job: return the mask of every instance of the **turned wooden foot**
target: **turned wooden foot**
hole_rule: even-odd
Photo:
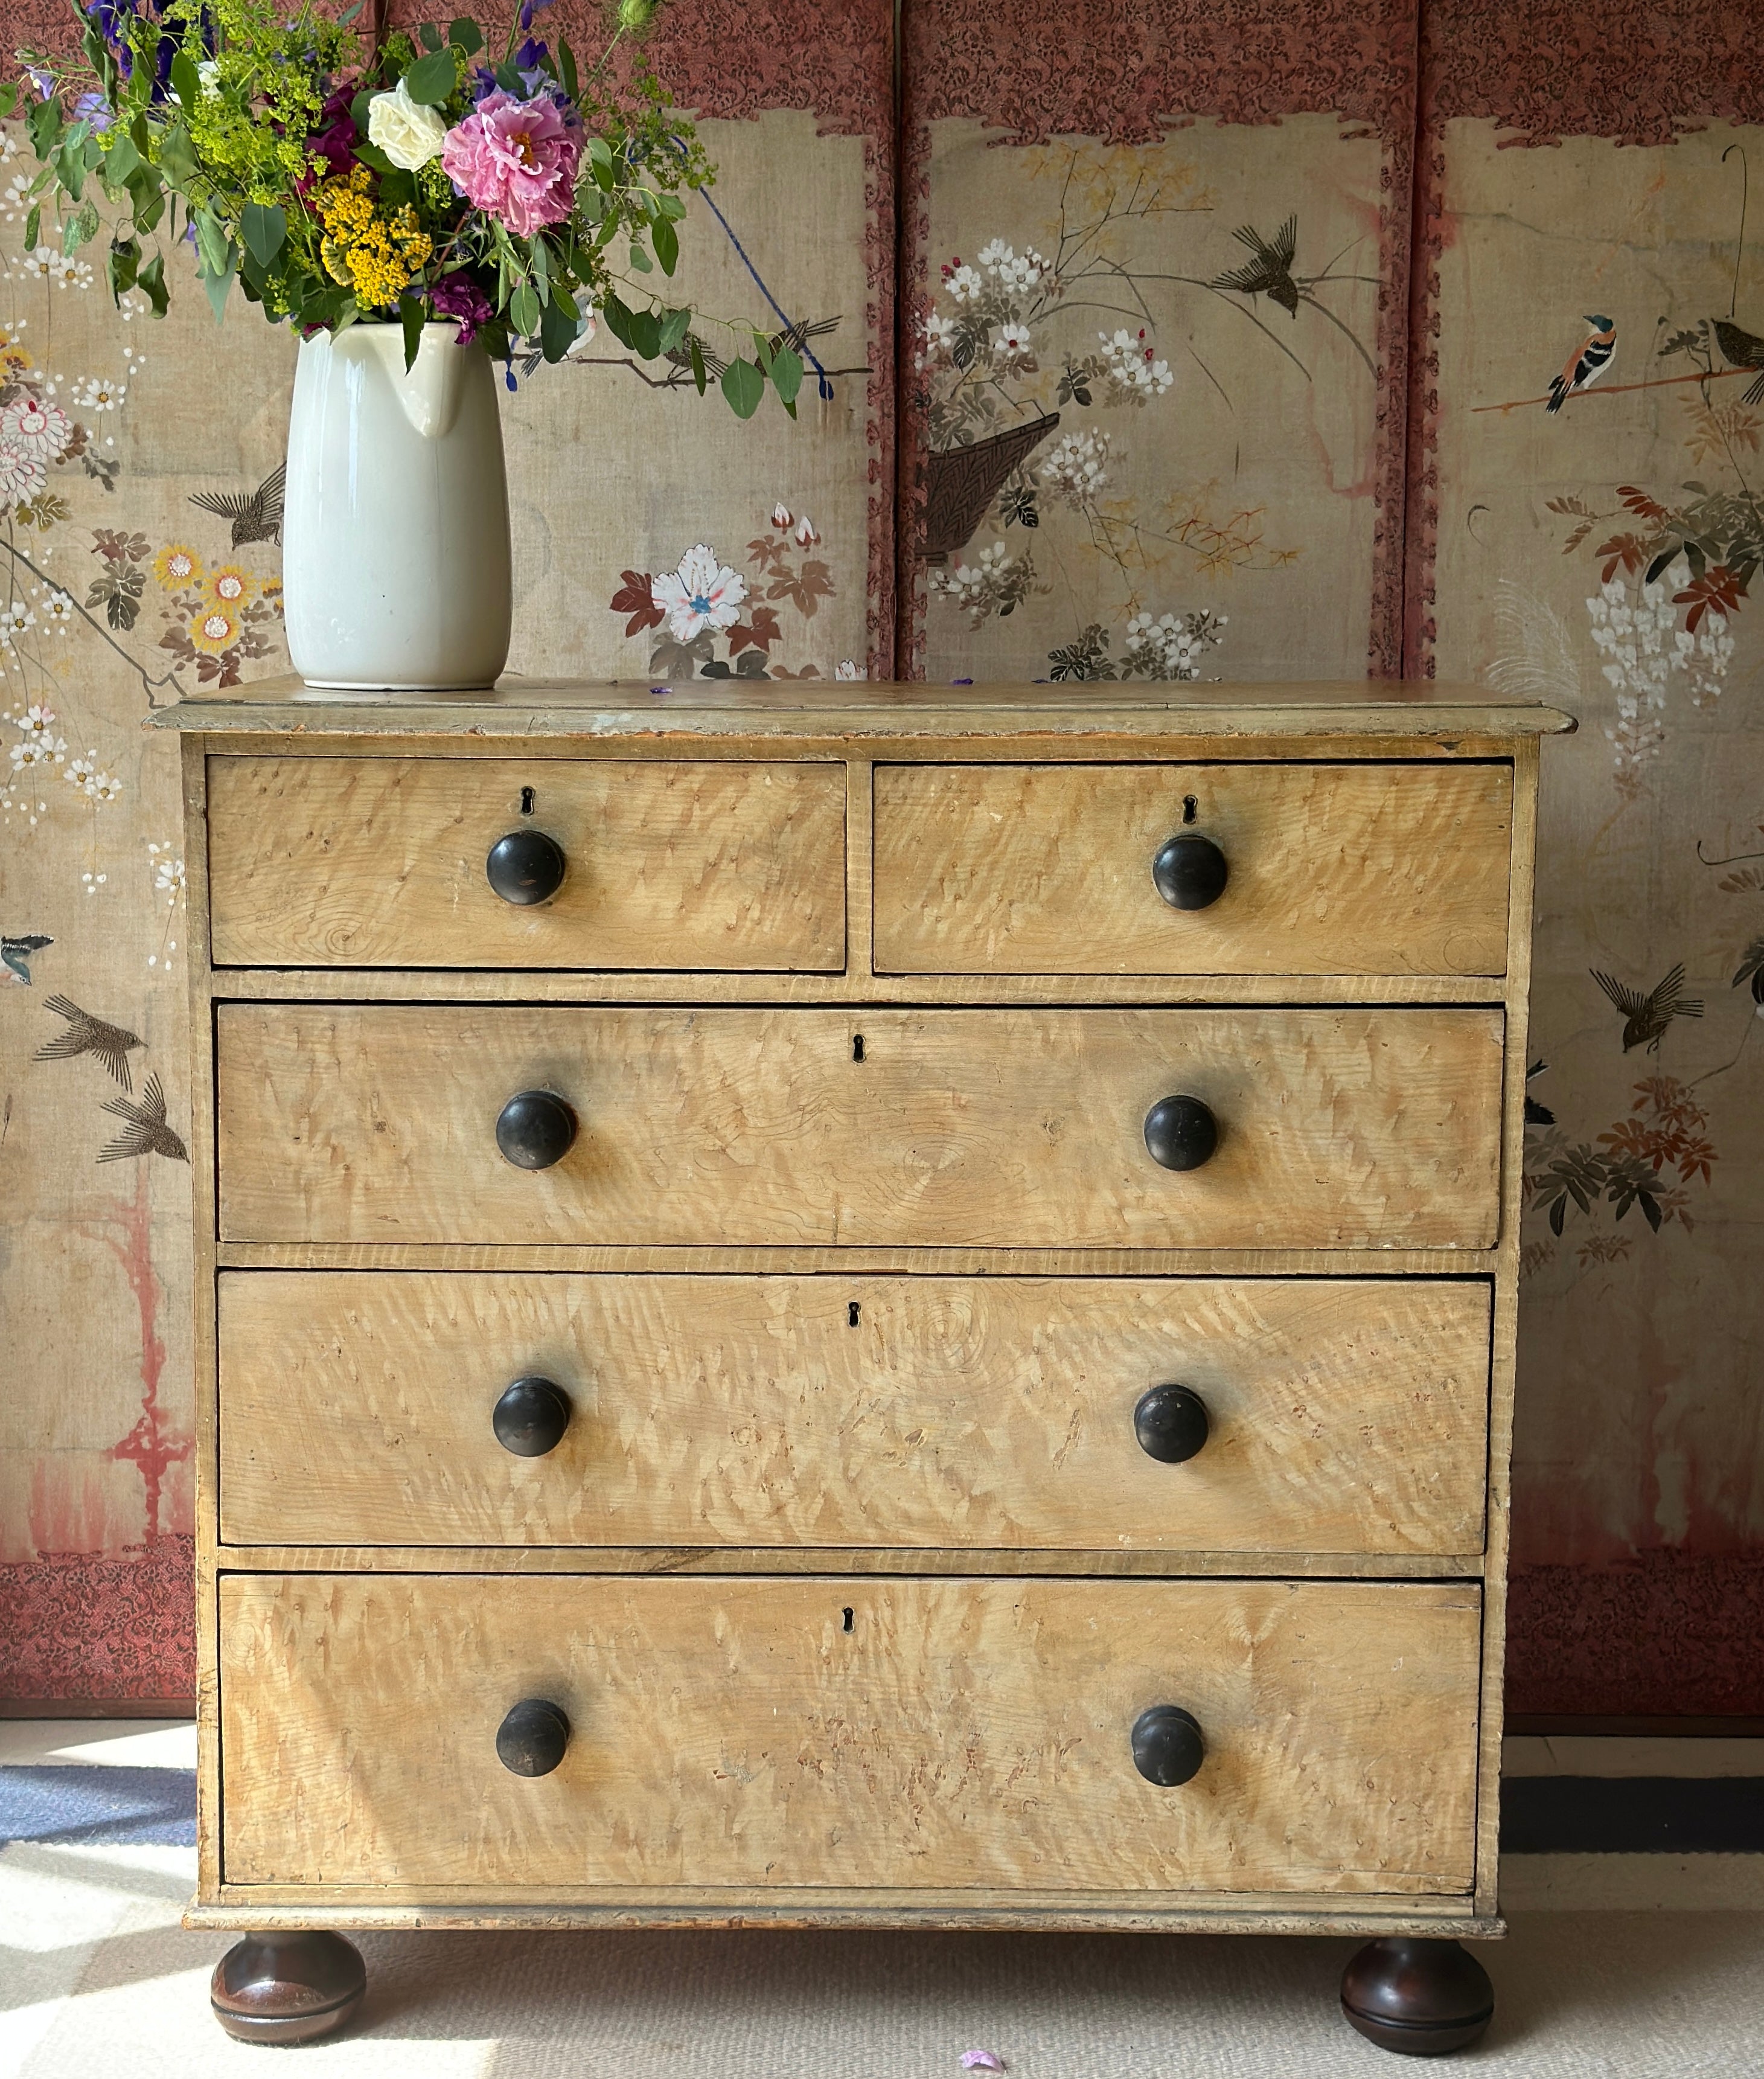
[[[1344,1972],[1340,1998],[1346,2018],[1361,2035],[1386,2050],[1411,2056],[1440,2056],[1468,2047],[1483,2035],[1493,2016],[1494,1995],[1491,1982],[1480,1963],[1454,1939],[1387,1938],[1373,1941],[1356,1954]]]
[[[246,2042],[297,2043],[336,2033],[352,2017],[366,1993],[366,1972],[362,1957],[353,1945],[337,1934],[322,1931],[280,1931],[245,1937],[233,1946],[215,1968],[210,1995],[215,2017],[229,2035]]]

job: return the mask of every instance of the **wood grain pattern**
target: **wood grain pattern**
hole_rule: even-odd
[[[844,962],[845,770],[839,763],[604,761],[545,763],[431,758],[213,758],[209,776],[213,962],[218,966],[316,964],[366,967],[838,970]],[[484,860],[498,839],[522,826],[542,830],[564,848],[570,869],[557,896],[534,907],[510,906],[490,889]],[[532,787],[532,815],[522,814],[522,789]]]
[[[876,968],[889,973],[1277,973],[1499,975],[1505,965],[1512,780],[1508,766],[1330,765],[1295,763],[1278,766],[884,765],[875,768],[875,936]],[[1160,846],[1186,829],[1210,839],[1225,852],[1231,875],[1223,895],[1204,910],[1176,911],[1158,896],[1150,868]]]
[[[570,1893],[604,1884],[781,1884],[1461,1895],[1472,1879],[1479,1592],[1436,1584],[658,1579],[224,1576],[221,1582],[225,1861],[228,1884],[531,1884]],[[1161,1791],[1137,1776],[1127,1738],[1140,1710],[1180,1700],[1207,1729],[1208,1758],[1190,1784]],[[573,1732],[562,1767],[537,1780],[512,1776],[495,1760],[495,1731],[508,1706],[524,1696],[548,1696],[567,1712]]]
[[[683,1010],[488,1009],[224,1005],[216,1023],[221,1236],[232,1241],[617,1242],[663,1245],[1329,1246],[1482,1248],[1496,1233],[1503,1016],[1485,1010],[961,1011]],[[494,1121],[509,1094],[533,1086],[555,1089],[576,1109],[582,1131],[564,1160],[539,1173],[514,1169],[496,1152]],[[1203,1169],[1177,1176],[1146,1154],[1142,1125],[1151,1105],[1174,1090],[1201,1097],[1221,1121],[1219,1151]]]
[[[989,1548],[1468,1554],[1481,1549],[1490,1328],[1489,1287],[1464,1282],[226,1274],[220,1281],[221,1527],[228,1543]],[[541,1458],[516,1458],[495,1441],[490,1411],[511,1379],[536,1372],[557,1383],[573,1408],[562,1442]],[[1202,1453],[1180,1466],[1157,1463],[1137,1446],[1132,1412],[1141,1393],[1166,1380],[1188,1384],[1206,1401],[1211,1430]]]

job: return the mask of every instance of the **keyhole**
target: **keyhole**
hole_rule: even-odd
[[[843,1611],[842,1631],[849,1635],[854,1629],[854,1609],[851,1607],[846,1607]]]
[[[520,806],[521,815],[529,816],[533,814],[536,798],[534,788],[526,785],[520,789]]]
[[[1189,794],[1184,797],[1182,820],[1185,825],[1192,825],[1198,818],[1198,799],[1193,794]]]
[[[864,1060],[864,1041],[862,1034],[854,1035],[852,1045],[852,1058],[855,1062],[862,1063]]]
[[[860,1323],[860,1303],[854,1301],[848,1303],[847,1319],[848,1328],[857,1328]]]

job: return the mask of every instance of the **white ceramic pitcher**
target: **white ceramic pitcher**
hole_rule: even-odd
[[[301,343],[293,397],[285,499],[283,572],[287,639],[294,669],[311,685],[349,688],[453,689],[490,686],[506,663],[512,630],[512,563],[507,487],[494,368],[481,347],[458,345],[454,322],[426,324],[413,366],[406,373],[400,326],[366,323]]]

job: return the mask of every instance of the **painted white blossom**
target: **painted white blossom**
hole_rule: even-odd
[[[0,646],[12,646],[19,638],[35,625],[36,617],[22,600],[15,600],[0,612]]]
[[[73,434],[73,423],[58,405],[27,392],[0,408],[0,446],[8,446],[51,462],[62,454]]]
[[[1173,386],[1174,377],[1167,362],[1156,358],[1155,346],[1144,329],[1135,335],[1119,328],[1111,335],[1100,333],[1106,378],[1117,397],[1141,403],[1155,395],[1162,395]]]
[[[934,312],[926,316],[922,321],[923,335],[928,349],[933,355],[940,356],[949,353],[959,329],[954,320],[940,314]]]
[[[1036,481],[1060,503],[1077,509],[1098,496],[1107,485],[1110,445],[1107,433],[1087,430],[1065,435],[1035,468]]]
[[[0,503],[22,503],[35,496],[44,488],[46,480],[46,466],[42,458],[34,452],[25,450],[13,443],[0,438]]]
[[[1221,643],[1227,617],[1202,609],[1181,617],[1168,613],[1155,618],[1148,611],[1135,615],[1127,625],[1124,663],[1129,673],[1160,680],[1190,681],[1198,679],[1206,652]]]
[[[793,538],[800,549],[805,550],[821,541],[821,538],[809,517],[805,514],[798,521],[794,529]]]
[[[946,287],[951,297],[958,303],[976,301],[984,291],[985,284],[983,277],[972,267],[965,264],[956,265],[947,278]]]
[[[1011,321],[1001,327],[993,341],[994,352],[1004,361],[1026,370],[1032,369],[1034,363],[1033,340],[1028,327],[1020,322]]]
[[[94,272],[90,264],[75,255],[65,255],[57,248],[43,242],[23,256],[20,263],[27,277],[49,280],[64,289],[73,287],[83,290],[90,288]]]
[[[844,659],[836,664],[834,674],[835,680],[840,681],[860,681],[865,680],[867,674],[853,659]]]
[[[83,411],[99,414],[119,408],[127,396],[127,386],[102,377],[91,376],[74,387],[72,397],[76,406]]]
[[[774,529],[780,532],[788,532],[793,524],[793,517],[789,508],[780,500],[775,504],[771,514],[771,524]]]
[[[69,631],[75,623],[76,615],[73,602],[66,593],[51,589],[42,603],[45,625],[64,634]]]
[[[65,768],[65,777],[76,792],[85,793],[96,776],[97,769],[93,755],[77,758],[69,763]]]
[[[102,772],[96,774],[85,790],[90,797],[100,805],[108,805],[119,798],[123,790],[120,780],[111,774]]]
[[[652,579],[652,598],[667,615],[671,634],[677,642],[689,642],[707,629],[719,630],[731,626],[739,617],[740,604],[746,596],[746,585],[739,574],[721,563],[709,545],[699,544],[687,550],[675,571],[661,575]]]

